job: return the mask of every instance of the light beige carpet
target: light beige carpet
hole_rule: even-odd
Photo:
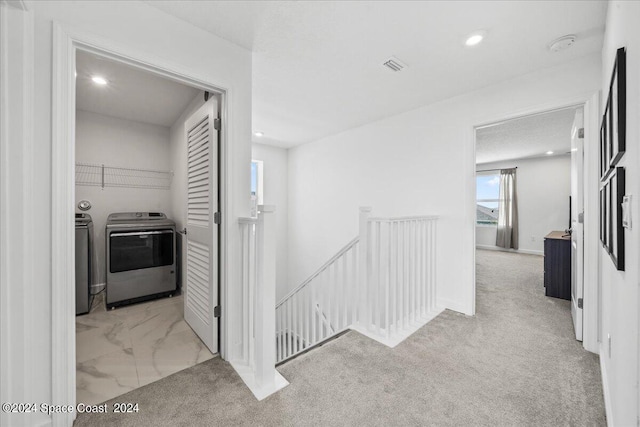
[[[394,349],[390,349],[355,332],[351,332],[278,368],[291,385],[258,403],[228,363],[216,358],[124,395],[109,402],[138,402],[140,413],[80,415],[77,426],[137,426],[298,425],[380,425],[522,426],[606,425],[598,357],[585,351],[574,338],[568,302],[545,297],[542,282],[542,257],[479,250],[477,268],[478,288],[476,317],[470,317],[446,311]]]

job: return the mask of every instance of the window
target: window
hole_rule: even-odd
[[[477,211],[476,221],[477,225],[497,226],[498,220],[500,177],[499,172],[483,172],[477,174],[476,178],[477,200]]]
[[[263,162],[258,160],[251,160],[251,214],[253,217],[257,216],[257,206],[263,204]]]

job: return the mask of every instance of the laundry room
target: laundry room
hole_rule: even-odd
[[[215,276],[215,241],[197,242],[198,233],[218,238],[213,219],[217,197],[217,133],[214,129],[220,98],[203,90],[130,64],[78,49],[76,56],[75,198],[76,206],[76,332],[77,401],[89,404],[102,402],[214,357],[217,353],[217,331],[206,333],[199,325],[203,305],[210,308],[217,300],[217,281],[201,279]],[[190,282],[194,287],[188,304],[186,298],[187,232],[196,239],[189,242]]]

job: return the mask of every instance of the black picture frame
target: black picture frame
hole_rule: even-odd
[[[616,58],[610,84],[608,100],[608,107],[609,115],[608,119],[609,129],[609,149],[609,165],[611,169],[616,166],[626,151],[626,52],[624,47],[616,50]]]
[[[610,207],[611,209],[610,197],[611,191],[610,185],[610,181],[606,181],[604,188],[604,205],[605,215],[604,213],[605,221],[605,249],[609,254],[610,250],[611,230],[611,214]]]
[[[621,167],[616,167],[607,184],[609,189],[608,198],[609,206],[607,219],[609,235],[608,242],[608,252],[618,271],[625,271],[625,239],[624,228],[622,222],[622,204],[625,193],[626,177],[625,168]]]
[[[600,190],[600,240],[604,248],[608,251],[607,232],[608,223],[607,220],[607,205],[608,207],[607,199],[606,186],[603,186]]]
[[[600,130],[600,175],[601,181],[604,181],[607,173],[609,169],[609,160],[608,143],[609,145],[608,131],[609,127],[607,121],[608,103],[605,109],[605,113],[603,116],[601,125]]]

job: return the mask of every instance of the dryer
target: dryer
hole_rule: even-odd
[[[167,218],[165,214],[158,212],[125,212],[109,214],[107,221],[105,237],[106,243],[106,263],[107,269],[106,302],[108,308],[173,295],[176,291],[176,251],[175,222]]]

